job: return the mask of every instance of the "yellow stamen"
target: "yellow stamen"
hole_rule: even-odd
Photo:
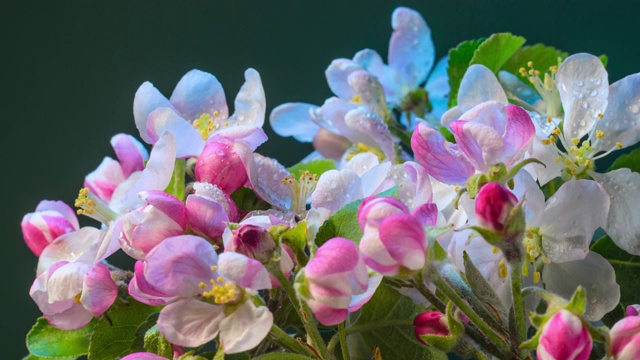
[[[616,147],[620,148],[624,147],[623,146],[621,142],[616,142]]]
[[[535,284],[536,282],[536,284],[540,281],[541,275],[542,274],[538,271],[535,271],[533,275],[533,280]]]
[[[508,273],[508,272],[505,259],[503,258],[502,258],[499,263],[498,267],[498,271],[500,278],[504,279],[507,277]]]
[[[603,138],[605,135],[604,131],[600,130],[597,130],[596,133],[596,138],[599,139]]]
[[[581,139],[576,138],[572,138],[574,139],[571,139],[571,141],[574,145],[578,145],[578,144],[580,140]]]

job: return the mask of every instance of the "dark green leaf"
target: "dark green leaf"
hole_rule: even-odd
[[[504,63],[520,49],[525,42],[525,38],[509,33],[497,33],[490,36],[487,40],[480,44],[475,52],[473,57],[470,62],[470,65],[475,64],[480,64],[485,66],[495,73],[496,73],[500,70]]]
[[[88,356],[89,360],[93,360],[112,359],[123,356],[131,352],[131,347],[134,340],[138,327],[146,321],[149,315],[159,311],[161,307],[154,307],[143,304],[131,299],[127,299],[127,303],[118,299],[106,315],[99,319],[94,328],[90,343]]]
[[[159,315],[159,311],[154,313],[150,314],[144,322],[137,327],[134,339],[132,342],[131,347],[132,352],[144,352],[145,350],[144,343],[145,335],[149,329],[151,329],[157,322]]]
[[[448,74],[450,87],[449,100],[449,106],[452,107],[457,105],[457,95],[461,81],[473,57],[475,52],[485,39],[474,40],[466,41],[460,44],[456,48],[449,50],[448,69]]]
[[[540,71],[543,73],[548,71],[549,67],[558,65],[558,58],[565,59],[568,55],[568,53],[543,44],[538,44],[531,46],[525,46],[519,49],[512,57],[508,59],[502,67],[502,69],[518,76],[525,84],[529,84],[528,79],[520,75],[519,70],[521,68],[528,70],[527,62],[531,61],[535,69]]]
[[[627,154],[621,155],[613,162],[613,164],[608,168],[607,172],[622,168],[628,168],[632,171],[640,173],[640,148],[638,148]]]
[[[259,198],[249,187],[244,187],[231,194],[231,198],[235,203],[238,209],[242,211],[265,210],[272,208],[269,204]]]
[[[308,171],[312,174],[319,176],[323,173],[330,170],[336,169],[336,165],[334,161],[326,159],[322,159],[318,160],[314,160],[306,163],[300,163],[286,169],[295,176],[299,176],[300,171]]]
[[[156,325],[155,325],[147,331],[144,337],[144,347],[146,351],[152,353],[169,358],[173,358],[173,350],[172,346],[164,337],[158,330]]]
[[[624,317],[625,317],[626,313],[625,308],[620,304],[618,304],[613,310],[608,313],[602,318],[602,322],[609,327],[611,327],[618,321]]]
[[[508,314],[507,310],[493,288],[473,263],[465,251],[463,255],[465,270],[465,276],[470,287],[473,292],[484,305],[493,310],[493,313],[497,315],[499,322],[505,325],[508,323]]]
[[[624,306],[640,303],[640,294],[637,290],[640,286],[640,256],[631,255],[615,245],[609,236],[604,236],[597,241],[591,246],[591,250],[601,255],[610,262],[616,273],[616,280],[620,287],[621,296],[620,300],[620,304]]]
[[[357,213],[360,205],[363,199],[360,199],[346,205],[337,211],[319,228],[315,241],[318,246],[320,246],[330,239],[336,237],[343,237],[353,241],[358,244],[363,235],[357,220]],[[376,195],[381,196],[391,196],[397,198],[398,194],[398,186],[397,186]]]
[[[302,355],[290,353],[284,353],[278,352],[276,353],[270,353],[264,354],[254,358],[254,360],[308,360],[313,359]]]
[[[43,317],[40,317],[27,335],[27,346],[31,354],[36,356],[50,358],[65,358],[63,357],[73,358],[87,354],[89,346],[89,341],[96,322],[95,319],[84,328],[77,330],[63,330],[52,327]]]
[[[371,329],[352,334],[347,337],[350,352],[353,359],[371,359],[374,347],[378,346],[383,359],[447,359],[446,354],[434,348],[425,346],[416,340],[412,324],[413,318],[426,310],[423,306],[414,304],[412,300],[402,295],[386,284],[382,284],[368,303],[363,306],[357,319],[348,328],[362,327]],[[406,321],[406,325],[397,325],[402,321]],[[385,322],[391,325],[384,326]]]

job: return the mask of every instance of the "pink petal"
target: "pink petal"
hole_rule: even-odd
[[[110,142],[115,152],[122,169],[123,174],[125,178],[129,177],[134,171],[142,171],[144,168],[144,162],[148,160],[149,154],[142,144],[130,135],[121,133],[112,137]]]
[[[108,310],[115,300],[118,293],[118,288],[111,276],[110,272],[106,266],[102,264],[98,264],[90,269],[84,280],[82,294],[80,301],[84,307],[96,317],[98,317]]]
[[[317,251],[315,255],[305,268],[305,274],[310,278],[314,278],[333,274],[350,272],[355,268],[360,258],[356,245],[351,241],[341,237],[337,237],[329,240],[322,245]]]
[[[170,295],[157,290],[156,288],[149,284],[144,275],[144,270],[145,264],[141,261],[136,261],[134,268],[134,276],[129,283],[128,288],[129,295],[141,302],[153,306],[164,305],[176,299],[176,297]]]
[[[405,214],[393,215],[382,221],[380,225],[380,238],[382,243],[386,248],[390,255],[401,265],[411,270],[419,270],[424,266],[426,257],[425,251],[427,238],[422,225],[414,215]]]
[[[125,180],[121,166],[117,161],[109,157],[105,157],[99,166],[85,177],[84,186],[89,188],[91,192],[95,194],[99,198],[107,203],[110,201],[116,187]]]
[[[79,229],[79,225],[76,213],[70,206],[65,203],[61,201],[57,201],[43,200],[38,205],[35,210],[37,212],[43,211],[50,210],[57,212],[67,219],[69,223],[73,225],[76,230]]]
[[[224,252],[219,255],[218,266],[218,271],[221,276],[227,280],[232,282],[242,287],[254,290],[265,289],[271,288],[271,283],[268,272],[262,263],[258,261],[241,254],[232,252]]]

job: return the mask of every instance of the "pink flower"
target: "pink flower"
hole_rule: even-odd
[[[370,292],[369,299],[374,292],[367,290],[369,286],[369,277],[365,266],[354,243],[346,239],[337,237],[330,239],[320,247],[296,280],[296,288],[301,297],[305,299],[317,319],[323,324],[328,326],[337,324],[345,320],[349,312],[355,311],[365,303],[369,298],[362,302],[354,301],[353,295],[359,295]],[[378,287],[376,283],[373,290]]]
[[[227,227],[226,223],[236,221],[238,216],[238,211],[235,204],[228,195],[215,185],[207,183],[196,182],[193,186],[195,193],[189,195],[186,200],[187,216],[188,227],[196,234],[212,240],[215,240],[221,237]]]
[[[414,320],[414,332],[417,339],[424,344],[429,345],[421,338],[424,335],[449,336],[451,333],[448,326],[445,314],[435,311],[430,312],[426,312],[418,315]]]
[[[21,223],[21,228],[25,242],[34,254],[39,257],[45,247],[62,235],[79,229],[79,224],[75,212],[67,205],[61,201],[53,201],[43,200],[38,205],[34,213],[25,214]]]
[[[639,316],[640,314],[640,306],[639,304],[636,304],[632,305],[628,305],[626,309],[626,316]]]
[[[359,244],[359,248],[366,265],[383,275],[392,276],[411,273],[418,271],[424,267],[426,262],[427,238],[423,225],[434,225],[437,217],[437,209],[435,205],[430,203],[424,204],[414,210],[414,214],[409,213],[408,207],[395,198],[387,197],[368,197],[361,203],[358,213],[358,221],[364,234]]]
[[[560,310],[548,320],[543,327],[536,353],[539,360],[588,360],[592,349],[592,339],[587,329],[583,324],[581,318],[567,310]]]
[[[610,341],[611,351],[616,360],[634,360],[640,358],[640,317],[636,316],[629,316],[619,320],[611,329],[610,334]]]
[[[482,186],[476,198],[476,215],[478,222],[481,226],[485,227],[497,232],[501,232],[505,227],[507,218],[513,208],[517,205],[518,201],[516,197],[508,190],[503,186],[498,183],[493,182]]]
[[[137,209],[126,214],[122,219],[122,233],[119,239],[122,249],[128,254],[134,258],[139,259],[143,259],[145,254],[166,238],[182,234],[186,228],[187,218],[187,210],[183,203],[173,196],[162,191],[156,190],[140,192],[140,198],[144,200],[147,204]]]
[[[237,190],[246,183],[248,178],[246,170],[239,155],[234,148],[234,142],[220,137],[214,137],[207,142],[195,165],[195,176],[197,181],[210,183],[222,189],[225,193],[230,194]]]
[[[99,317],[109,308],[116,298],[118,289],[110,274],[108,269],[104,264],[90,265],[85,263],[61,261],[53,265],[37,277],[30,290],[30,295],[36,303],[49,323],[54,327],[67,330],[72,330],[81,328],[88,324],[94,316]]]

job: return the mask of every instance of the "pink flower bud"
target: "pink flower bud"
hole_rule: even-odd
[[[543,327],[536,353],[539,360],[588,360],[592,349],[592,339],[586,327],[584,326],[580,317],[567,310],[560,310],[547,321]]]
[[[321,323],[328,326],[338,324],[346,319],[354,295],[363,294],[369,285],[369,280],[367,270],[358,253],[356,245],[352,242],[343,238],[332,238],[321,246],[302,272],[300,272],[296,281],[296,288],[301,297],[306,300],[311,310]]]
[[[45,247],[62,235],[79,229],[78,221],[75,212],[67,205],[61,201],[51,201],[45,200],[40,202],[34,213],[25,214],[21,223],[21,228],[25,242],[34,254],[39,257]]]
[[[226,223],[230,221],[236,221],[238,216],[238,211],[236,206],[229,196],[216,186],[211,184],[198,182],[194,184],[195,193],[188,196],[186,200],[186,205],[188,216],[188,225],[191,230],[198,235],[214,240],[222,236],[226,228]]]
[[[627,306],[626,311],[626,316],[639,316],[640,314],[640,305],[638,304],[633,304],[635,305],[631,305]]]
[[[445,314],[434,311],[432,312],[426,312],[418,315],[414,320],[414,332],[417,339],[424,344],[429,345],[420,337],[424,335],[449,336],[451,334],[447,323]]]
[[[250,224],[240,225],[238,229],[232,231],[233,235],[231,239],[225,246],[225,251],[232,251],[240,253],[257,260],[263,263],[267,263],[270,259],[276,247],[276,244],[272,237],[266,229],[260,226]]]
[[[358,221],[363,232],[367,226],[371,226],[378,227],[383,220],[389,216],[396,214],[406,214],[410,212],[407,206],[398,199],[391,197],[372,196],[363,200],[360,205],[358,212]]]
[[[499,232],[503,231],[505,227],[505,223],[511,211],[517,204],[518,200],[510,191],[498,183],[493,182],[485,185],[481,188],[476,198],[476,216],[479,224],[494,231]]]
[[[640,317],[636,316],[629,316],[619,320],[611,329],[610,334],[610,341],[611,351],[616,360],[634,360],[640,358]]]
[[[174,197],[162,191],[152,190],[154,191],[142,192],[140,196],[148,204],[126,214],[122,219],[123,232],[119,240],[124,251],[131,256],[137,259],[142,260],[147,253],[166,238],[183,234],[186,227],[187,217],[187,209],[181,201]]]
[[[235,150],[232,142],[221,140],[209,140],[206,145],[195,165],[195,176],[197,181],[201,182],[205,182],[216,185],[226,193],[230,194],[237,190],[246,183],[248,178],[246,170],[239,155]]]

